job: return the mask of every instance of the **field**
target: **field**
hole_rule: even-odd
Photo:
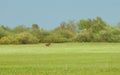
[[[52,43],[50,47],[44,47],[46,46],[42,43],[43,44],[25,45],[0,45],[0,75],[120,75],[120,43],[69,43],[53,44]]]

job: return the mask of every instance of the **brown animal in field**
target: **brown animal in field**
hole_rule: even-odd
[[[46,43],[45,46],[49,47],[51,45],[50,41],[49,43]]]

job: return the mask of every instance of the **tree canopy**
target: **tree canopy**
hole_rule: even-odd
[[[0,25],[0,44],[29,44],[38,43],[51,42],[55,43],[72,42],[120,42],[120,24],[118,23],[119,24],[115,26],[107,24],[101,17],[97,17],[93,19],[84,19],[80,20],[77,22],[71,21],[67,22],[63,22],[57,27],[52,30],[46,31],[48,30],[41,29],[38,24],[32,24],[31,27],[27,27],[24,25],[19,25],[13,28],[7,27],[3,25]]]

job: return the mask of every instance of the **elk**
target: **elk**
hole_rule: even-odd
[[[51,45],[50,41],[49,43],[46,43],[45,46],[49,47]]]

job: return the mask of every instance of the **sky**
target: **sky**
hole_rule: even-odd
[[[0,0],[0,25],[6,25],[4,26],[14,27],[20,25],[31,26],[33,24],[37,24],[41,27],[39,28],[48,29],[52,29],[60,25],[61,22],[65,21],[67,22],[71,20],[77,21],[81,19],[86,19],[91,18],[91,19],[96,17],[98,16],[102,17],[104,21],[105,21],[109,24],[116,25],[119,21],[120,23],[120,0]]]

